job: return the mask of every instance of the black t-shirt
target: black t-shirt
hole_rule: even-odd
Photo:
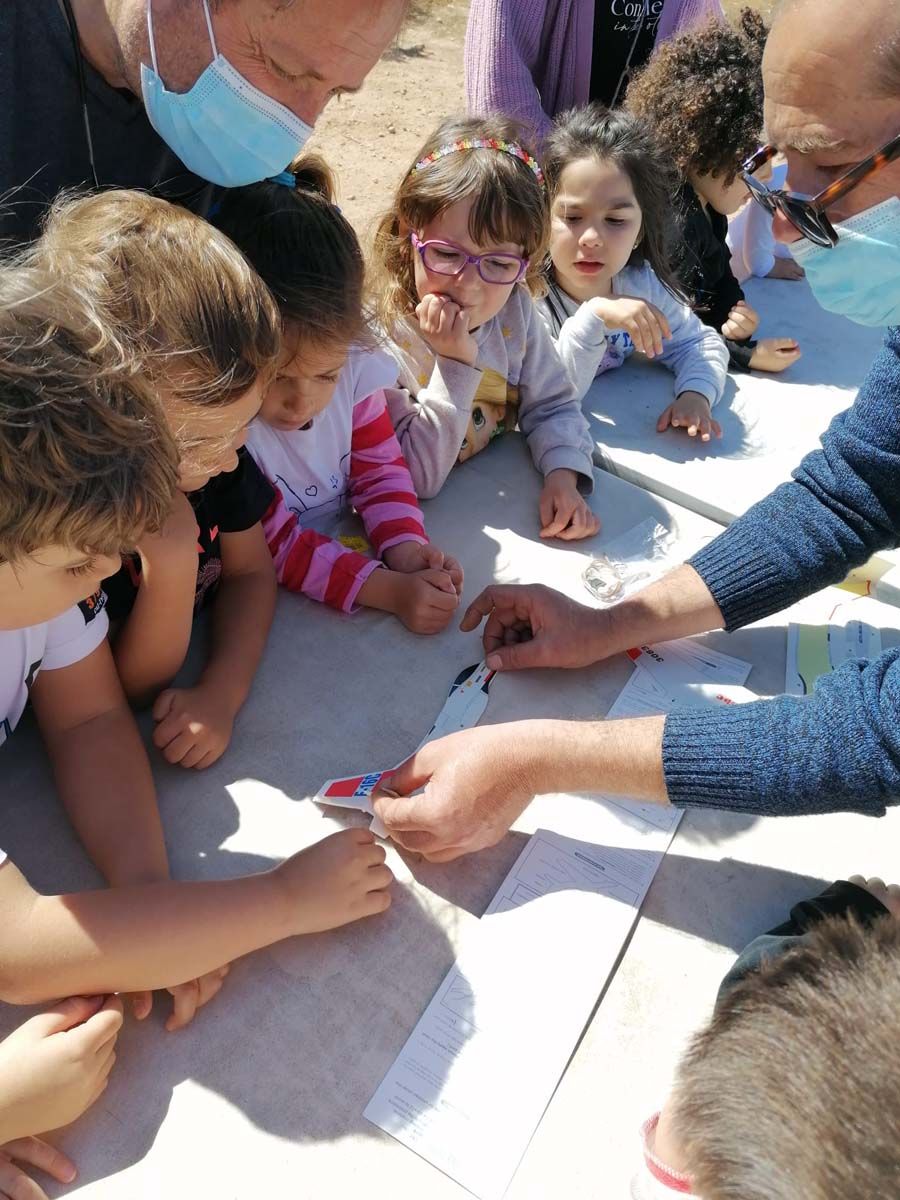
[[[727,244],[728,218],[709,207],[704,208],[695,190],[689,183],[684,183],[679,193],[679,216],[683,239],[680,252],[679,275],[700,319],[719,332],[736,303],[744,299],[744,294],[731,268],[731,253]],[[747,371],[756,340],[735,341],[726,338],[732,367]]]
[[[222,570],[220,535],[248,530],[261,520],[276,496],[276,491],[244,448],[238,452],[239,464],[233,471],[215,476],[202,488],[188,496],[198,524],[198,571],[195,598],[195,612],[211,599]],[[108,599],[108,613],[111,621],[120,620],[130,613],[140,584],[140,557],[132,554],[123,560],[123,565],[119,572],[102,583]]]
[[[0,238],[18,244],[36,237],[45,208],[61,188],[93,187],[72,36],[59,0],[1,0],[0,15]],[[82,55],[95,163],[100,186],[150,189],[205,216],[218,189],[188,171],[152,128],[139,97],[110,86]]]
[[[590,87],[590,98],[611,108],[623,102],[630,76],[648,61],[654,48],[665,0],[595,0],[593,46]]]

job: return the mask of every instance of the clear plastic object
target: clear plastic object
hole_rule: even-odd
[[[602,604],[614,603],[658,575],[668,564],[669,551],[676,535],[651,517],[610,541],[605,554],[590,560],[581,577],[589,593]]]

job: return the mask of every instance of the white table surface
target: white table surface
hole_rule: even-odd
[[[307,1200],[364,1194],[371,1200],[457,1200],[468,1193],[362,1119],[363,1108],[519,850],[524,833],[519,830],[494,849],[445,866],[410,863],[390,853],[398,879],[390,912],[367,922],[274,946],[235,964],[222,995],[184,1032],[167,1036],[157,1014],[142,1027],[130,1022],[120,1037],[117,1069],[101,1102],[58,1140],[81,1166],[80,1183],[66,1193],[93,1200],[257,1199],[265,1195]],[[636,1127],[661,1092],[686,1034],[704,1018],[733,953],[826,879],[858,870],[891,874],[899,813],[878,823],[856,816],[762,820],[724,814],[688,814],[658,875],[633,938],[509,1191],[510,1199],[624,1197],[636,1157]],[[327,777],[394,763],[418,741],[440,708],[453,675],[481,656],[478,638],[452,629],[433,639],[416,638],[389,617],[369,612],[347,617],[284,594],[260,674],[226,757],[201,775],[154,763],[174,875],[183,879],[229,876],[265,867],[336,828],[308,799]],[[457,471],[425,514],[433,539],[464,561],[467,600],[494,577],[544,582],[585,597],[579,577],[586,555],[650,515],[672,528],[686,545],[715,531],[710,523],[616,479],[600,477],[595,503],[605,528],[593,544],[564,550],[535,540],[538,479],[518,438],[509,438]],[[4,846],[38,887],[56,892],[98,885],[60,811],[28,720],[4,750]],[[485,720],[491,723],[538,715],[584,718],[604,715],[633,669],[623,655],[591,669],[497,678]],[[783,618],[732,636],[711,635],[709,642],[755,662],[748,686],[762,696],[782,690],[785,648]],[[519,823],[524,831],[541,822],[575,834],[574,814],[538,801]],[[807,601],[807,616],[823,617],[840,593]],[[0,1007],[0,1033],[11,1029],[27,1012]]]
[[[610,472],[725,525],[788,478],[805,454],[819,445],[820,436],[837,413],[849,407],[881,343],[882,331],[869,329],[822,310],[805,282],[753,279],[744,285],[748,301],[762,314],[760,336],[793,335],[800,343],[804,357],[781,375],[730,373],[725,394],[713,413],[722,426],[723,439],[704,444],[680,431],[655,432],[656,420],[673,398],[671,373],[659,365],[637,358],[597,379],[583,401],[596,447],[596,461]]]

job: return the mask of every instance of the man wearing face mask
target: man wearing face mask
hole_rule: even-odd
[[[593,611],[543,587],[489,587],[467,610],[462,628],[473,629],[487,616],[484,638],[489,665],[501,669],[583,666],[636,645],[749,624],[839,580],[877,551],[900,544],[900,8],[891,0],[785,0],[772,28],[763,64],[767,136],[787,156],[789,193],[773,194],[747,173],[753,196],[773,212],[776,235],[787,243],[823,306],[866,325],[888,326],[885,342],[852,408],[837,417],[823,437],[823,449],[806,456],[789,482],[756,505],[686,564],[611,610]],[[811,697],[782,697],[741,706],[673,712],[666,717],[584,724],[544,721],[472,730],[432,743],[416,754],[391,780],[398,797],[377,801],[378,814],[398,841],[439,861],[497,842],[536,792],[576,790],[618,793],[664,804],[778,815],[851,810],[878,816],[900,800],[900,648],[866,665],[851,662],[820,681]],[[765,150],[747,164],[750,173],[771,154]]]
[[[398,29],[407,0],[122,0],[2,0],[0,20],[0,239],[23,243],[36,235],[44,209],[60,189],[85,186],[147,188],[205,214],[217,186],[239,186],[278,174],[303,147],[319,114],[333,95],[358,89]]]

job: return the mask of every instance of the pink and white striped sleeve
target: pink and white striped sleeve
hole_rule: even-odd
[[[427,544],[428,540],[413,483],[390,418],[384,390],[380,389],[354,405],[350,467],[350,498],[364,525],[367,537],[374,551],[379,557],[390,547],[408,541]]]
[[[364,582],[375,569],[383,569],[378,560],[348,549],[336,540],[300,526],[297,516],[286,505],[280,492],[276,487],[276,496],[262,520],[262,525],[274,563],[279,584],[346,613],[356,611],[356,599]]]

